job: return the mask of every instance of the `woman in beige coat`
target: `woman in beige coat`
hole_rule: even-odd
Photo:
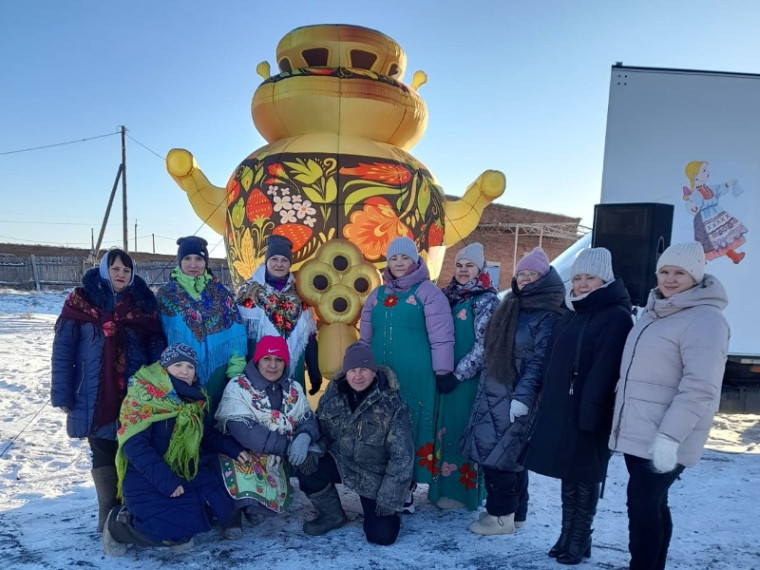
[[[630,478],[627,490],[629,529],[630,570],[664,569],[673,527],[668,504],[668,490],[684,469],[694,465],[701,457],[720,400],[721,386],[728,348],[729,327],[722,313],[727,304],[726,291],[714,276],[704,273],[705,258],[701,243],[691,242],[671,245],[662,255],[657,263],[657,286],[650,294],[645,312],[628,335],[622,359],[621,374],[617,389],[610,448],[623,453]]]

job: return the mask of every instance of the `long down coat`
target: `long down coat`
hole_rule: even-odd
[[[595,483],[604,479],[610,455],[608,447],[614,400],[614,390],[618,377],[621,356],[626,337],[633,324],[630,297],[622,281],[618,278],[578,300],[572,302],[572,311],[564,316],[556,326],[548,347],[541,404],[534,432],[528,447],[526,467],[535,472],[552,477],[576,482]],[[573,367],[579,341],[580,353],[577,375],[573,376]]]

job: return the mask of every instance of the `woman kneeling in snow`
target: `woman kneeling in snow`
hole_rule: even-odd
[[[236,461],[230,457],[221,456],[224,482],[235,503],[235,528],[240,529],[242,508],[250,523],[257,524],[269,515],[285,510],[292,502],[292,490],[290,484],[290,465],[300,465],[306,457],[310,442],[319,438],[316,418],[310,408],[301,384],[288,376],[289,352],[286,340],[279,336],[264,336],[258,341],[252,361],[248,363],[243,373],[232,377],[225,388],[216,416],[222,430],[231,435],[250,453],[250,460],[245,462]]]
[[[233,438],[224,436],[211,427],[211,419],[208,415],[208,397],[196,381],[197,354],[187,345],[175,342],[164,351],[159,362],[140,368],[130,379],[126,397],[121,405],[120,426],[117,435],[119,446],[116,459],[119,493],[126,504],[112,508],[105,525],[103,543],[105,553],[110,556],[124,555],[128,543],[143,546],[190,546],[194,535],[211,529],[206,512],[206,505],[223,527],[229,526],[232,515],[232,502],[223,486],[216,453],[225,453],[245,462],[249,455]]]

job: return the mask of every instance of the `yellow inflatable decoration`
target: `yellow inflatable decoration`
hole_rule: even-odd
[[[335,239],[321,247],[316,257],[303,264],[298,273],[296,285],[299,295],[306,303],[314,308],[320,322],[318,333],[319,359],[320,369],[324,376],[331,378],[341,369],[343,355],[346,348],[358,340],[358,332],[355,325],[360,318],[361,310],[370,292],[381,283],[381,277],[374,265],[364,259],[360,250],[351,242],[341,239]]]
[[[491,169],[480,175],[459,200],[447,200],[432,172],[407,152],[423,136],[427,123],[427,109],[416,90],[428,79],[422,71],[415,72],[411,86],[401,82],[406,66],[406,55],[396,42],[378,31],[350,25],[320,25],[298,28],[288,33],[277,46],[278,74],[271,75],[266,61],[256,68],[264,80],[253,95],[252,108],[253,123],[269,144],[253,152],[236,168],[225,188],[212,185],[197,165],[191,153],[183,149],[172,149],[166,159],[168,171],[188,196],[195,212],[225,239],[232,280],[238,285],[250,277],[264,257],[266,236],[273,234],[288,236],[294,244],[294,271],[337,238],[352,242],[367,261],[383,267],[386,247],[393,238],[403,235],[413,238],[427,261],[432,278],[438,277],[446,248],[464,238],[476,227],[484,207],[503,193],[506,183],[503,173]]]

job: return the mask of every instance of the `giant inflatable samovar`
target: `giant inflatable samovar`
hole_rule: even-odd
[[[332,320],[347,327],[341,336],[343,345],[357,335],[354,328],[362,302],[379,279],[375,268],[385,266],[384,252],[392,239],[405,235],[415,240],[435,280],[440,272],[446,247],[463,239],[476,227],[483,209],[505,191],[505,175],[492,169],[481,174],[459,200],[447,200],[434,175],[407,151],[423,136],[427,123],[427,108],[416,90],[428,80],[422,71],[415,72],[411,86],[401,82],[406,66],[406,55],[394,40],[375,30],[349,25],[316,25],[294,29],[280,41],[276,51],[279,72],[271,76],[269,64],[261,63],[256,69],[264,79],[252,98],[253,122],[268,144],[251,153],[233,172],[225,188],[213,186],[200,169],[189,151],[173,148],[166,158],[168,172],[185,192],[198,216],[224,237],[232,279],[237,285],[248,279],[264,257],[268,234],[287,236],[294,244],[293,271],[319,256],[324,247],[341,258],[330,277],[311,270],[308,279],[297,279],[303,297],[315,308],[322,323]],[[346,274],[360,265],[364,267],[356,288]],[[322,255],[319,262],[329,266],[331,262]]]

